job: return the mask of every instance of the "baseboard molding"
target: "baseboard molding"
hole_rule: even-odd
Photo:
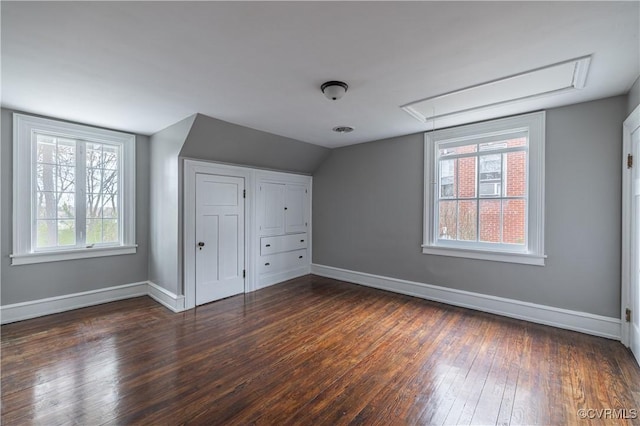
[[[184,310],[184,296],[178,296],[152,282],[145,281],[84,292],[13,304],[0,307],[0,323],[5,324],[52,314],[135,297],[148,296],[174,312],[180,312]]]
[[[0,307],[0,323],[4,324],[52,314],[76,309],[100,304],[114,301],[136,297],[143,296],[148,294],[148,281],[140,282],[60,296],[13,304]]]
[[[297,269],[285,271],[286,272],[277,273],[259,277],[256,288],[256,290],[260,289],[283,282],[291,279],[310,274],[311,271],[309,266],[305,266]]]
[[[162,287],[150,281],[148,283],[148,295],[159,303],[166,307],[174,312],[181,312],[185,310],[185,297],[182,295],[177,295]]]
[[[321,276],[340,280],[430,300],[532,322],[617,340],[621,340],[621,319],[608,317],[582,312],[569,310],[510,299],[442,287],[433,285],[387,277],[316,264],[311,264],[311,273]]]

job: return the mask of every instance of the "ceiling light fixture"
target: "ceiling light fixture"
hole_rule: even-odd
[[[347,126],[337,126],[332,129],[334,132],[341,133],[349,133],[353,131],[354,129],[353,127]]]
[[[321,84],[321,90],[327,99],[335,101],[343,97],[348,89],[348,85],[346,83],[339,81],[329,81]]]

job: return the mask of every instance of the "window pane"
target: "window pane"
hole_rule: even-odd
[[[103,222],[103,242],[107,243],[110,242],[118,242],[119,238],[118,237],[118,219],[105,219]]]
[[[464,154],[469,153],[473,153],[477,151],[477,144],[471,144],[469,145],[460,146],[454,147],[443,147],[439,149],[439,156],[444,157],[452,155]]]
[[[57,214],[57,204],[56,193],[52,192],[39,192],[36,194],[37,204],[37,219],[55,219]]]
[[[55,220],[38,220],[37,223],[36,240],[36,244],[37,248],[55,247],[57,239],[57,225]]]
[[[55,158],[56,152],[56,146],[55,137],[43,135],[38,134],[36,138],[37,144],[36,161],[39,163],[43,163],[54,164],[56,160]]]
[[[36,183],[38,191],[55,191],[56,185],[56,166],[47,164],[38,164],[36,171]]]
[[[484,151],[488,151],[507,148],[507,142],[505,141],[497,141],[495,142],[491,142],[483,143],[479,144],[479,149],[481,152]]]
[[[505,186],[505,196],[510,197],[523,197],[526,195],[527,181],[526,165],[527,160],[525,151],[517,151],[504,154],[504,159],[506,179]]]
[[[459,189],[459,198],[472,198],[476,197],[477,157],[465,157],[457,160],[458,162],[458,172],[459,176],[457,185]]]
[[[440,160],[440,176],[439,180],[440,184],[440,198],[456,198],[456,182],[455,171],[457,163],[457,160]]]
[[[479,187],[479,193],[480,197],[499,197],[501,194],[502,162],[502,157],[499,153],[492,155],[486,155],[480,156],[480,174],[479,178],[480,182]]]
[[[69,193],[57,193],[57,219],[74,218],[75,216],[75,194]]]
[[[86,143],[86,167],[91,168],[103,168],[102,145],[103,144],[95,143]]]
[[[92,193],[100,193],[102,189],[102,169],[88,168],[86,172],[87,182],[87,192]]]
[[[118,200],[116,194],[108,194],[104,196],[103,209],[103,218],[118,218]]]
[[[104,193],[118,193],[118,170],[104,170],[103,174],[102,189]]]
[[[507,140],[488,142],[479,144],[479,149],[481,152],[508,148],[526,146],[527,142],[527,138],[521,137],[522,138],[507,139]]]
[[[88,219],[96,218],[97,219],[102,218],[102,210],[103,198],[101,194],[87,194],[86,202],[86,214]]]
[[[89,244],[100,243],[102,240],[102,219],[87,219],[86,224],[87,229],[86,230],[86,243]]]
[[[120,147],[112,145],[96,143],[87,143],[87,192],[86,201],[87,223],[87,244],[93,244],[118,242],[120,234],[119,207],[119,177]]]
[[[443,239],[456,239],[457,233],[457,201],[439,201],[439,215],[438,238]]]
[[[59,192],[75,192],[75,167],[70,167],[62,166],[57,168],[56,172],[57,176],[57,186],[56,190]]]
[[[498,243],[501,241],[501,200],[480,200],[480,241]]]
[[[117,146],[105,145],[103,147],[103,167],[106,169],[114,170],[118,169],[119,152],[119,148]]]
[[[76,243],[75,220],[61,220],[57,222],[58,224],[58,246],[74,246]]]
[[[520,147],[527,146],[527,137],[520,137],[522,138],[517,138],[508,140],[507,142],[507,146],[510,147]]]
[[[503,242],[505,243],[525,245],[525,239],[526,207],[526,201],[523,199],[518,199],[514,200],[502,200],[503,216]]]
[[[62,138],[57,138],[57,156],[56,160],[57,164],[64,166],[71,166],[75,167],[75,160],[76,144],[75,140],[66,139]]]
[[[465,200],[461,200],[459,203],[459,220],[458,239],[468,241],[477,241],[477,201]]]

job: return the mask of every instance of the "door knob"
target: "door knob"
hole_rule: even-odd
[[[198,242],[199,251],[200,250],[202,250],[202,247],[206,246],[205,245],[205,243],[203,242]]]

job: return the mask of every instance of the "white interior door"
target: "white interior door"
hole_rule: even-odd
[[[245,242],[244,231],[244,178],[197,173],[196,178],[196,244],[194,248],[196,261],[196,306],[244,292],[244,246]]]
[[[285,233],[295,233],[306,232],[307,223],[306,216],[306,196],[307,188],[305,185],[295,184],[287,184],[285,192]]]
[[[629,298],[628,303],[630,311],[629,336],[629,346],[639,364],[640,364],[640,168],[638,164],[634,164],[632,169],[631,190],[632,195],[631,208],[631,246],[630,261],[631,273],[629,285]],[[635,160],[640,160],[640,128],[637,127],[631,134],[631,151]]]

